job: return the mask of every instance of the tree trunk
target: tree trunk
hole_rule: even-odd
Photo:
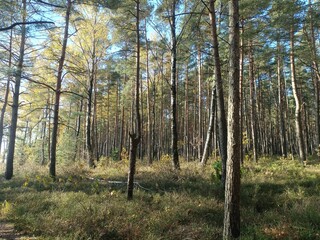
[[[170,79],[171,79],[170,85],[171,95],[171,146],[173,166],[175,170],[181,169],[180,168],[178,150],[178,142],[177,119],[177,88],[176,83],[177,71],[176,67],[177,57],[177,49],[176,26],[176,0],[173,0],[172,4],[171,15],[171,21],[170,25],[171,33],[171,75]]]
[[[18,63],[17,68],[15,72],[15,86],[13,95],[12,112],[10,132],[9,142],[8,149],[5,174],[5,179],[10,180],[13,175],[13,162],[15,149],[16,133],[18,117],[19,101],[20,91],[20,87],[22,75],[22,71],[24,60],[25,47],[26,37],[26,26],[22,24],[21,31],[21,37],[19,55]],[[26,6],[26,0],[22,0],[22,22],[26,22],[27,13]]]
[[[94,156],[92,136],[93,123],[92,122],[92,109],[93,95],[94,85],[95,67],[96,63],[95,58],[95,40],[93,40],[92,64],[91,68],[89,71],[88,87],[87,92],[88,96],[87,97],[87,106],[86,127],[86,140],[87,158],[88,164],[90,168],[95,167],[94,160]]]
[[[201,49],[199,45],[198,46],[198,54],[197,58],[198,72],[198,147],[197,145],[198,151],[198,158],[201,163],[202,149],[202,93],[202,77],[201,54]]]
[[[239,114],[239,36],[239,0],[229,0],[229,41],[230,45],[229,60],[229,87],[228,110],[228,152],[226,176],[225,194],[223,240],[235,239],[240,236],[240,161],[239,157],[240,153],[240,146],[239,139],[240,141]]]
[[[217,32],[215,11],[214,0],[210,0],[210,11],[211,31],[213,47],[212,47],[214,59],[214,71],[216,84],[216,88],[217,102],[217,116],[219,139],[220,153],[222,164],[222,176],[221,180],[224,186],[225,182],[226,172],[227,148],[227,126],[225,110],[224,104],[223,83],[222,79],[220,58],[219,49],[219,45]],[[214,119],[214,110],[211,114],[210,118]],[[201,162],[205,165],[206,160],[204,157]],[[207,135],[207,138],[211,136]],[[207,139],[206,141],[211,141]],[[214,95],[211,96],[214,97]]]
[[[254,68],[254,67],[253,46],[252,41],[250,42],[249,57],[249,70],[250,90],[250,103],[251,107],[250,109],[251,131],[252,145],[253,155],[253,159],[256,163],[258,160],[258,146],[257,125],[256,103],[255,79]]]
[[[69,24],[69,20],[71,11],[71,5],[72,1],[71,0],[67,0],[67,6],[65,20],[65,25],[63,41],[62,45],[61,56],[59,60],[57,79],[55,93],[54,113],[53,120],[53,126],[51,135],[52,137],[51,145],[50,158],[50,164],[49,173],[51,177],[55,178],[56,174],[56,153],[58,134],[59,112],[60,99],[61,91],[61,87],[63,76],[63,68],[66,52],[67,43],[68,39]]]
[[[290,30],[290,60],[291,78],[293,94],[295,102],[295,117],[296,137],[298,142],[298,146],[299,154],[300,161],[304,161],[306,160],[306,156],[304,142],[302,126],[301,105],[302,107],[302,105],[299,92],[298,91],[298,87],[295,70],[295,62],[294,41],[294,32],[293,25]]]
[[[138,148],[141,138],[141,125],[139,100],[140,78],[140,1],[138,0],[136,2],[136,60],[136,71],[135,92],[135,96],[134,101],[135,111],[133,114],[135,115],[134,122],[134,129],[132,129],[133,133],[130,133],[131,144],[130,145],[130,153],[129,160],[130,164],[129,169],[127,185],[127,199],[132,201],[133,197],[134,178],[136,165],[136,157]]]
[[[10,83],[12,78],[11,73],[9,73],[6,85],[5,94],[3,102],[3,105],[1,109],[0,122],[0,153],[1,151],[4,129],[4,118],[8,102],[8,98],[10,89]],[[12,63],[12,38],[13,32],[11,28],[10,36],[9,53],[8,66],[11,71]]]
[[[184,157],[187,162],[189,162],[189,95],[189,85],[188,87],[189,81],[189,70],[188,65],[187,63],[186,70],[185,89],[185,109],[184,128]]]
[[[148,164],[151,165],[153,161],[153,151],[152,147],[153,139],[152,129],[153,129],[152,125],[151,112],[151,105],[150,86],[150,82],[149,63],[149,44],[147,36],[147,22],[145,19],[145,29],[146,49],[146,71],[147,91],[147,129],[148,127],[147,134],[147,143],[146,141],[147,147],[147,156]]]
[[[286,108],[285,103],[286,105],[285,96],[285,90],[284,83],[283,70],[281,52],[281,48],[279,40],[277,48],[278,49],[277,64],[277,68],[278,88],[278,99],[279,105],[280,125],[280,135],[281,153],[283,157],[287,157],[287,146],[286,127],[285,118]]]

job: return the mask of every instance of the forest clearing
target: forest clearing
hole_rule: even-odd
[[[33,238],[46,239],[219,239],[319,239],[319,203],[320,109],[320,0],[122,0],[0,0],[0,165],[2,170],[0,196],[1,216],[0,233],[2,238],[13,239]]]
[[[222,239],[224,192],[212,163],[205,168],[194,162],[183,162],[179,173],[174,172],[168,161],[164,159],[151,167],[139,161],[136,174],[135,197],[131,202],[126,200],[127,162],[103,162],[94,170],[83,165],[59,166],[58,179],[54,182],[47,174],[47,168],[36,166],[17,166],[17,175],[11,182],[0,180],[1,222],[6,221],[15,224],[17,231],[29,236],[35,235],[39,239],[125,239],[158,240],[197,239],[201,240]],[[320,238],[320,164],[318,160],[310,160],[304,168],[297,160],[261,158],[258,164],[248,161],[241,167],[241,239],[281,239],[314,240]]]

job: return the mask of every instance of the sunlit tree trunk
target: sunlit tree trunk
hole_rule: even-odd
[[[141,138],[141,125],[139,100],[140,78],[140,1],[138,0],[136,2],[136,73],[135,86],[134,107],[134,128],[132,128],[132,132],[130,134],[130,151],[129,160],[130,164],[129,169],[127,185],[127,199],[132,201],[133,197],[134,178],[136,166],[136,161],[138,146],[140,142]]]
[[[285,103],[286,105],[285,96],[285,90],[283,72],[282,60],[281,53],[281,48],[279,40],[277,48],[278,52],[277,61],[277,68],[278,88],[278,96],[279,110],[279,114],[280,120],[279,118],[280,124],[280,136],[281,152],[282,156],[287,157],[287,144],[286,129],[285,116],[286,112],[286,108]]]
[[[210,0],[209,6],[210,8],[210,15],[211,31],[213,47],[212,46],[214,61],[214,73],[216,85],[213,87],[216,88],[217,104],[217,117],[219,137],[220,153],[221,158],[222,162],[222,182],[224,186],[225,181],[226,171],[227,149],[227,125],[225,111],[224,103],[223,84],[221,71],[221,67],[219,49],[219,45],[217,32],[216,19],[215,11],[214,0]],[[215,111],[212,111],[211,113],[209,125],[213,124],[213,122]],[[206,157],[201,160],[202,164],[205,164],[206,160]],[[210,141],[209,136],[209,130],[207,134],[207,140],[205,141]],[[209,154],[208,153],[204,153],[204,156]],[[215,98],[214,94],[211,98]],[[211,109],[215,109],[212,106]],[[214,90],[211,91],[214,93]]]
[[[306,156],[304,142],[302,125],[301,106],[302,108],[301,98],[298,90],[298,86],[296,76],[295,62],[294,41],[294,32],[293,25],[290,30],[290,61],[291,79],[293,94],[295,102],[295,122],[296,134],[296,138],[298,142],[298,148],[300,161],[304,161],[306,160]]]
[[[258,144],[257,127],[257,123],[256,104],[256,98],[255,83],[254,64],[253,49],[253,45],[251,40],[249,48],[249,71],[250,91],[250,103],[251,107],[250,110],[250,114],[251,126],[250,124],[251,130],[252,146],[253,154],[253,159],[256,163],[258,159]]]
[[[239,120],[239,42],[239,0],[229,0],[229,41],[230,45],[229,60],[229,87],[228,110],[228,150],[225,191],[224,217],[223,240],[235,239],[240,236],[240,157],[239,159],[240,152],[239,133],[240,135]]]
[[[61,92],[61,88],[63,77],[63,67],[65,59],[67,43],[68,39],[69,25],[69,21],[71,10],[71,5],[72,1],[68,0],[67,2],[67,6],[65,20],[65,25],[63,41],[62,46],[61,55],[59,61],[58,69],[56,86],[55,93],[54,109],[53,114],[54,114],[53,119],[53,126],[51,136],[52,136],[50,156],[50,164],[49,173],[51,177],[55,178],[56,174],[56,152],[58,136],[59,113],[60,98]]]
[[[15,148],[16,137],[16,133],[18,117],[19,101],[20,91],[20,87],[22,75],[22,71],[23,67],[25,51],[26,33],[26,26],[22,24],[21,31],[21,37],[20,44],[19,57],[16,71],[15,72],[15,84],[13,96],[12,111],[11,123],[7,157],[5,174],[5,178],[8,180],[12,178],[13,174],[13,163]],[[26,22],[27,13],[26,6],[26,0],[22,0],[22,22]]]

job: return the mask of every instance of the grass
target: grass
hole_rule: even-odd
[[[16,229],[28,235],[38,236],[39,239],[125,239],[159,240],[194,239],[221,239],[223,223],[223,191],[218,181],[212,176],[216,171],[211,165],[202,170],[197,163],[182,163],[182,168],[180,172],[173,171],[169,162],[157,162],[151,167],[139,162],[136,175],[136,187],[133,201],[126,201],[126,185],[119,182],[126,182],[127,164],[111,161],[107,164],[100,164],[97,169],[91,170],[81,164],[74,164],[70,166],[59,166],[58,178],[55,182],[47,176],[47,168],[34,165],[15,166],[15,176],[11,181],[0,180],[0,220],[14,223]],[[261,158],[258,164],[248,162],[242,167],[241,210],[241,239],[320,239],[320,163],[313,159],[304,167],[296,161],[285,159]]]

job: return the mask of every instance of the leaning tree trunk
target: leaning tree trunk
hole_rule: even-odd
[[[17,68],[15,74],[15,86],[13,95],[12,112],[10,132],[7,159],[6,163],[5,178],[8,180],[12,178],[13,174],[13,163],[15,148],[16,134],[18,115],[20,88],[22,74],[22,70],[24,61],[26,36],[26,26],[23,24],[21,28],[21,38],[20,45],[19,58]],[[26,8],[26,0],[21,1],[23,5],[22,14],[22,22],[26,22],[27,11]]]
[[[295,117],[296,137],[298,142],[298,146],[299,154],[300,161],[304,161],[306,160],[306,156],[304,142],[302,126],[301,106],[302,106],[300,95],[298,91],[298,87],[295,70],[295,62],[294,41],[294,32],[293,25],[290,30],[290,46],[291,50],[290,51],[290,58],[291,78],[293,94],[295,102]]]
[[[227,126],[225,110],[224,104],[223,83],[222,79],[220,58],[219,51],[219,45],[217,32],[216,21],[215,9],[214,4],[215,0],[210,0],[210,10],[211,30],[213,47],[214,65],[214,71],[216,84],[217,106],[217,117],[219,137],[220,153],[221,158],[222,162],[222,179],[223,186],[225,183],[226,171],[227,149]],[[201,161],[204,165],[206,162],[208,153],[204,153]],[[209,137],[209,130],[208,132],[206,141],[210,141]],[[214,120],[214,116],[210,116],[210,119]],[[214,110],[211,115],[215,114]],[[203,151],[209,151],[207,149]],[[211,96],[214,97],[214,95]]]
[[[229,62],[229,87],[228,110],[228,152],[225,191],[224,218],[223,240],[235,239],[240,236],[240,157],[239,159],[240,149],[239,106],[240,102],[239,101],[239,0],[229,0],[229,41],[230,45]]]
[[[135,86],[134,111],[135,112],[131,113],[135,115],[134,122],[134,128],[130,134],[130,153],[129,160],[130,164],[129,169],[127,185],[127,199],[132,201],[133,197],[134,178],[136,166],[136,159],[138,147],[141,139],[141,125],[139,99],[140,77],[140,1],[138,0],[136,2],[136,60],[136,79]]]
[[[65,20],[65,25],[63,42],[62,46],[61,55],[59,61],[57,79],[55,93],[55,99],[54,108],[53,115],[54,113],[53,120],[52,137],[51,145],[50,158],[50,164],[49,173],[51,177],[55,178],[56,174],[56,153],[57,143],[58,133],[59,111],[60,100],[61,90],[62,78],[63,72],[63,68],[66,52],[67,43],[68,39],[69,21],[71,10],[71,0],[67,0],[67,6]]]

